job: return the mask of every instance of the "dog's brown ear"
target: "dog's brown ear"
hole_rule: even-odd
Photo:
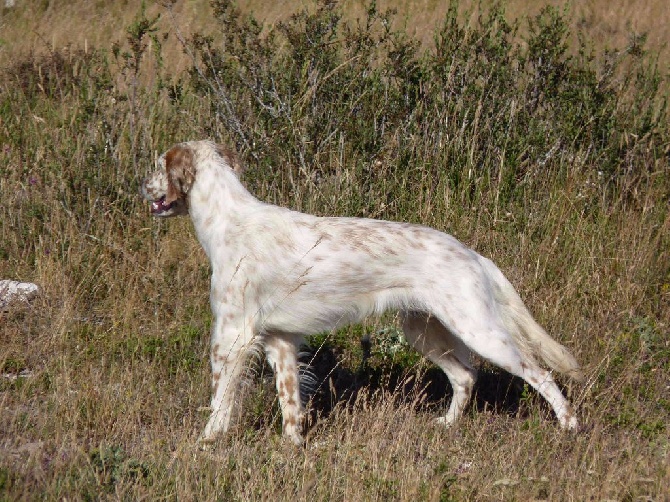
[[[234,171],[238,178],[243,174],[244,168],[235,152],[227,147],[222,145],[216,145],[216,152],[233,171]]]
[[[191,187],[195,177],[195,171],[193,151],[188,147],[184,145],[176,145],[166,153],[165,164],[168,182],[168,187],[165,200],[165,204],[170,204],[178,199],[183,198]]]

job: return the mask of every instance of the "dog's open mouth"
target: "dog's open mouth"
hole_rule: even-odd
[[[173,207],[175,201],[168,204],[165,203],[165,195],[159,199],[151,202],[151,213],[154,215],[160,215],[169,210]]]

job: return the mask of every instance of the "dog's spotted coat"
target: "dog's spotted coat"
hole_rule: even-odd
[[[304,335],[329,331],[390,309],[400,310],[407,340],[446,373],[453,388],[453,399],[441,422],[449,425],[459,418],[472,393],[477,374],[470,361],[471,351],[525,380],[549,402],[563,427],[576,428],[576,415],[548,372],[535,363],[539,358],[553,369],[579,379],[580,371],[576,360],[535,322],[510,283],[490,260],[486,259],[447,234],[422,226],[369,219],[316,217],[261,202],[251,195],[239,181],[240,165],[232,152],[206,140],[177,144],[160,157],[157,171],[145,180],[141,189],[154,215],[163,217],[189,214],[212,267],[210,300],[214,318],[211,338],[212,412],[200,440],[209,441],[229,427],[236,383],[252,346],[261,343],[274,370],[283,420],[283,433],[297,443],[302,442],[302,408],[298,382],[297,349]]]

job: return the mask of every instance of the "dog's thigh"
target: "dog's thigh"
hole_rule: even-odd
[[[440,422],[448,425],[459,419],[471,397],[477,374],[471,363],[471,352],[462,341],[454,336],[435,318],[422,313],[404,313],[403,318],[403,328],[406,338],[411,345],[444,371],[448,378],[453,390],[453,396],[447,413],[439,419]]]
[[[269,333],[264,336],[263,342],[268,360],[275,374],[276,385],[283,419],[283,435],[291,439],[294,443],[299,444],[303,443],[302,433],[303,411],[300,394],[297,353],[298,345],[300,340],[294,337],[280,333]]]

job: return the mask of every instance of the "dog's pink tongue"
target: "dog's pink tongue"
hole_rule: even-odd
[[[151,202],[151,212],[155,214],[160,213],[166,210],[167,206],[165,205],[164,200],[162,197],[161,199]]]

